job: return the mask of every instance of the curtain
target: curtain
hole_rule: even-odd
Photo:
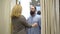
[[[42,22],[41,23],[42,25],[41,28],[42,26],[41,30],[42,28],[41,34],[59,34],[59,0],[40,0],[41,7],[42,17]]]

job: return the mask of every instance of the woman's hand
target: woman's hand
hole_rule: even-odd
[[[38,25],[39,24],[35,23],[31,26],[33,27],[37,27]]]

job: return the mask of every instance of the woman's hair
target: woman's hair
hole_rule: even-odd
[[[14,17],[19,17],[21,15],[22,9],[21,5],[18,4],[13,7],[11,17],[16,16]]]

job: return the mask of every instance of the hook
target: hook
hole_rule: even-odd
[[[19,3],[20,5],[20,0]]]
[[[17,1],[19,0],[16,0],[16,5],[17,3]]]
[[[20,1],[16,0],[16,4],[19,4],[20,6]]]

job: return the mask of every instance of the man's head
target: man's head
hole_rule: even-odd
[[[30,10],[31,8],[30,13],[32,15],[34,15],[36,11],[36,7],[35,6],[31,6]]]
[[[40,15],[41,15],[41,11],[38,11],[37,14]]]

